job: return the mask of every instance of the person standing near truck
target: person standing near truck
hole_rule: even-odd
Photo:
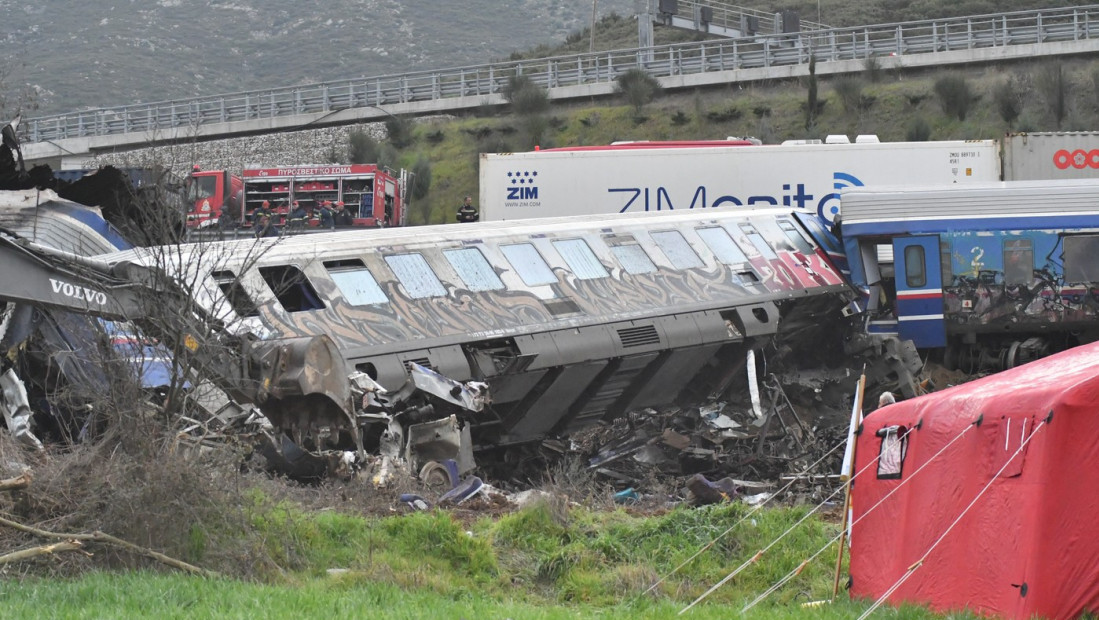
[[[463,204],[459,208],[456,215],[456,218],[459,223],[465,223],[476,222],[479,218],[479,214],[476,208],[472,204],[472,196],[465,196]]]

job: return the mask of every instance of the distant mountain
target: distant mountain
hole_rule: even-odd
[[[102,0],[95,2],[0,0],[0,36],[6,55],[0,66],[0,101],[14,108],[20,83],[38,87],[38,109],[29,113],[33,116],[97,107],[253,90],[313,82],[483,63],[506,57],[514,51],[563,41],[568,34],[589,25],[593,2],[578,0],[333,0],[308,4],[291,0]],[[597,0],[598,13],[633,14],[634,0]]]

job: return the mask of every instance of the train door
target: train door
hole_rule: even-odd
[[[896,310],[899,334],[902,339],[911,339],[917,348],[941,347],[946,345],[940,247],[938,235],[895,237],[892,242],[894,257],[896,292]]]

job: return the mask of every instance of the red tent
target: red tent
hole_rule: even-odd
[[[868,415],[858,438],[852,501],[853,521],[851,555],[852,597],[878,599],[908,574],[907,579],[887,598],[891,603],[912,602],[940,611],[967,609],[1008,618],[1073,618],[1085,611],[1099,611],[1099,343],[1093,343],[967,384],[882,408]],[[909,569],[926,555],[925,561],[909,573]]]

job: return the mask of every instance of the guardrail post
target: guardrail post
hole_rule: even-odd
[[[1040,44],[1043,40],[1042,29],[1042,14],[1038,13],[1036,17],[1036,38],[1035,42]]]
[[[972,22],[969,18],[966,22],[967,26],[967,49],[972,49],[974,44],[973,39]]]
[[[770,48],[770,39],[764,39],[764,59],[763,57],[765,67],[771,67]]]
[[[896,29],[896,48],[895,52],[898,57],[902,55],[903,49],[903,31],[902,26],[898,25]]]

